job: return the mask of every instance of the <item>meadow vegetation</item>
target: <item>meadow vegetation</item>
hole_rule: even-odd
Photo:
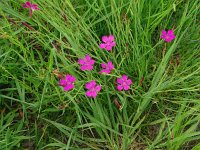
[[[61,150],[68,149],[77,150],[81,149],[110,150],[141,150],[145,149],[152,150],[158,149],[177,150],[200,150],[200,43],[200,2],[196,0],[34,0],[33,3],[37,4],[40,10],[34,11],[31,17],[28,10],[22,7],[26,0],[0,0],[0,150],[41,149],[56,149]],[[73,89],[65,92],[59,84],[60,78],[69,73],[76,78]],[[85,84],[94,79],[101,88],[96,98],[87,97]],[[125,74],[133,81],[129,90],[117,91],[116,80]],[[84,58],[88,53],[95,61],[94,69],[82,71],[78,62],[79,58]],[[105,35],[113,35],[117,44],[109,51],[100,48],[101,38]],[[173,30],[176,38],[169,43],[160,38],[162,30]],[[108,74],[100,74],[101,63],[106,63],[111,60],[115,68]]]

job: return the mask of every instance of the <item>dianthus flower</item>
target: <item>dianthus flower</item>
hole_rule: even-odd
[[[85,86],[87,90],[86,93],[86,95],[87,97],[96,98],[96,97],[98,93],[101,89],[101,86],[100,85],[96,85],[96,81],[93,80],[87,83],[86,84]]]
[[[68,74],[64,77],[66,78],[60,79],[60,87],[61,85],[64,89],[64,91],[68,91],[74,88],[74,83],[76,80],[77,79],[73,76],[69,74]]]
[[[169,42],[173,40],[174,38],[175,40],[176,35],[175,37],[173,30],[168,30],[168,32],[164,30],[163,29],[160,37],[161,38],[163,39],[167,42]]]
[[[117,78],[117,85],[118,83],[117,88],[119,91],[125,90],[129,90],[130,88],[131,83],[132,85],[132,80],[127,78],[129,77],[127,75],[123,75],[121,78]]]
[[[26,2],[21,6],[24,8],[29,8],[30,9],[29,12],[29,16],[32,17],[33,11],[38,10],[40,10],[37,4],[32,4],[32,3],[28,1]]]
[[[95,60],[94,60],[89,56],[91,55],[86,55],[85,58],[81,58],[78,60],[78,64],[82,65],[81,66],[81,70],[83,71],[88,70],[92,70],[93,68],[93,66],[95,62]]]
[[[107,63],[103,63],[101,64],[102,70],[99,72],[102,73],[110,74],[110,73],[113,68],[114,70],[114,66],[112,62],[110,61],[106,64]]]
[[[117,45],[116,44],[116,42],[114,40],[114,36],[112,35],[108,35],[110,36],[104,36],[103,35],[102,40],[104,43],[102,43],[98,46],[102,49],[106,49],[107,51],[111,51],[113,46]]]

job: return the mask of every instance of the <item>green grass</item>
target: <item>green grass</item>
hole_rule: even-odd
[[[199,28],[200,4],[197,0],[79,0],[35,0],[41,10],[34,13],[32,18],[28,18],[28,10],[21,7],[25,0],[2,0],[0,4],[0,109],[1,116],[0,123],[0,150],[31,149],[57,149],[62,150],[67,149],[128,150],[146,149],[150,150],[159,149],[176,150],[185,149],[200,150],[200,145],[200,44]],[[65,93],[59,85],[59,80],[54,73],[57,68],[63,74],[69,73],[77,78],[74,90]],[[96,80],[103,88],[95,100],[85,97],[85,83],[91,80]],[[114,81],[123,74],[127,74],[134,82],[129,92],[117,92]],[[78,58],[82,57],[88,53],[96,60],[95,67],[92,71],[81,72],[77,63]],[[103,35],[113,34],[118,45],[110,52],[99,49],[99,44]],[[160,34],[163,29],[168,30],[174,28],[176,39],[165,46],[165,42],[160,39]],[[109,60],[115,64],[115,70],[109,75],[99,75],[100,64]],[[120,110],[114,105],[117,99],[122,106]],[[141,85],[142,77],[144,80]]]

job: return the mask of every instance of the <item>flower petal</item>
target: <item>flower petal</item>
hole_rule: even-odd
[[[168,30],[168,33],[167,34],[171,36],[171,35],[175,35],[174,34],[173,30]]]
[[[97,92],[93,91],[91,93],[91,97],[96,98],[97,94]]]
[[[112,62],[110,61],[109,60],[107,67],[108,65],[108,67],[110,70],[114,69],[114,66]]]
[[[106,44],[102,43],[98,46],[102,49],[104,49],[106,46]]]
[[[129,78],[126,82],[127,85],[131,85],[132,84],[132,80],[130,79]]]
[[[65,86],[64,85],[64,90],[67,91],[68,91],[74,88],[74,85],[73,84],[69,84]]]
[[[32,4],[31,7],[31,9],[36,10],[40,10],[37,4]]]
[[[171,36],[172,40],[173,39],[177,37],[174,35]]]
[[[69,82],[75,82],[76,80],[77,79],[73,76],[70,76]]]
[[[23,8],[31,8],[31,4],[32,6],[31,2],[28,1],[24,3]]]
[[[170,37],[171,41],[177,37],[175,35],[171,35]]]
[[[127,75],[123,75],[122,78],[123,81],[125,81],[129,78],[128,77]]]
[[[101,86],[99,85],[98,84],[95,88],[95,91],[98,92],[101,90]]]
[[[161,35],[160,38],[165,40],[165,36],[163,35]]]
[[[91,97],[92,96],[92,92],[89,90],[90,91],[86,91],[86,95],[87,97]]]
[[[130,86],[126,85],[123,86],[124,90],[129,90],[130,88]]]
[[[85,57],[85,61],[87,61],[91,60],[91,56],[87,54]]]
[[[108,40],[110,42],[114,41],[114,36],[113,35],[109,35]]]
[[[95,61],[96,60],[91,59],[88,64],[93,65],[94,65]]]
[[[167,34],[168,33],[164,30],[162,30],[161,35],[162,35],[166,36]]]
[[[121,91],[122,89],[123,91],[123,86],[122,85],[118,85],[117,88],[117,90]]]
[[[85,64],[85,63],[84,59],[81,58],[78,60],[78,64],[82,65]]]
[[[107,65],[106,63],[101,63],[101,67],[104,69],[106,69]]]
[[[92,70],[93,68],[93,66],[91,65],[87,65],[87,70]]]
[[[67,83],[68,82],[64,79],[60,79],[60,81],[59,85],[62,86],[66,85]]]
[[[65,77],[67,81],[69,81],[71,77],[71,75],[67,74]]]
[[[123,80],[121,78],[117,78],[117,82],[118,84],[122,84]]]
[[[108,69],[103,69],[99,72],[102,73],[109,74],[110,72],[110,70]]]
[[[112,50],[112,46],[108,45],[104,48],[108,51],[111,51]]]
[[[87,83],[86,83],[85,87],[87,88],[85,89],[90,89],[95,87],[96,83],[97,82],[93,80],[91,81]]]
[[[87,66],[86,65],[82,65],[84,66],[81,66],[81,70],[83,71],[87,70]]]
[[[102,41],[106,43],[110,40],[109,39],[107,36],[102,36]]]
[[[112,42],[111,44],[110,42],[110,46],[113,46],[111,47],[116,46],[116,42]]]

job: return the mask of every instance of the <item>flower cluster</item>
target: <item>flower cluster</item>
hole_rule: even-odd
[[[24,8],[29,8],[30,9],[29,12],[29,16],[32,17],[32,15],[35,10],[38,11],[36,10],[40,10],[37,4],[32,4],[32,3],[28,1],[26,2],[21,6]]]
[[[85,58],[81,58],[78,60],[78,64],[82,65],[81,66],[81,70],[83,71],[88,70],[92,70],[93,68],[93,66],[95,62],[96,61],[92,59],[90,55],[86,55]]]
[[[84,58],[80,58],[78,61],[79,66],[80,64],[80,69],[83,71],[89,71],[93,70],[95,62],[95,60],[91,58],[91,56],[87,54]],[[101,85],[97,85],[96,81],[95,80],[89,81],[91,82],[86,83],[85,88],[87,89],[86,94],[87,97],[96,98],[97,94],[99,93],[101,89]],[[77,79],[73,76],[69,74],[67,74],[64,79],[63,76],[60,80],[60,84],[58,84],[64,88],[64,91],[68,91],[73,89],[75,87],[74,84],[76,80]],[[108,51],[111,51],[116,44],[115,40],[113,35],[105,36],[106,35],[102,36],[102,42],[99,46],[100,49],[104,49]],[[116,82],[117,84],[117,90],[121,91],[124,90],[126,91],[129,90],[132,83],[132,80],[128,78],[128,76],[123,74],[121,78],[117,78]],[[175,39],[176,37],[174,34],[173,30],[167,30],[169,31],[162,30],[162,32],[160,38],[164,39],[167,43]],[[103,74],[110,74],[111,72],[114,68],[112,61],[108,61],[107,63],[101,63],[102,70],[98,73]],[[29,10],[29,16],[32,17],[33,11],[38,10],[36,11],[40,10],[40,9],[37,4],[32,4],[31,2],[27,1],[21,6],[24,8],[28,8]]]
[[[115,69],[114,68],[114,66],[112,62],[110,61],[106,64],[107,63],[103,63],[101,64],[102,70],[101,69],[100,73],[110,74],[111,70]]]
[[[121,78],[117,78],[117,85],[118,83],[117,88],[119,91],[124,90],[129,90],[130,88],[131,83],[132,85],[132,80],[127,78],[129,77],[127,75],[123,75]]]
[[[98,46],[102,49],[106,49],[107,51],[111,51],[112,50],[112,46],[113,48],[116,44],[116,42],[114,40],[114,36],[112,35],[108,35],[110,36],[103,36],[102,39],[103,43],[102,43]]]
[[[79,58],[78,61],[79,66],[80,64],[80,69],[83,71],[89,71],[93,70],[95,62],[95,61],[91,56],[87,54],[84,58]],[[98,93],[101,91],[101,85],[97,85],[96,81],[95,80],[89,81],[91,82],[86,83],[85,87],[87,91],[86,92],[86,96],[92,98],[96,98]],[[127,75],[123,75],[121,78],[117,78],[117,90],[121,91],[124,90],[129,90],[132,83],[131,79],[130,78],[129,80]],[[65,78],[60,80],[60,86],[63,86],[65,91],[68,91],[74,88],[74,83],[76,79],[75,77],[68,74],[67,74]],[[102,39],[104,43],[99,45],[101,46],[100,47],[104,48],[109,51],[113,48],[112,47],[116,45],[116,42],[114,42],[114,36],[112,35],[108,36],[103,36]],[[111,72],[114,68],[112,61],[108,61],[107,63],[101,63],[102,70],[98,73],[103,74],[110,74]]]
[[[93,70],[95,62],[95,61],[91,56],[87,54],[84,58],[80,58],[78,61],[79,66],[80,64],[80,69],[83,71],[88,71]],[[101,91],[101,85],[97,85],[96,81],[95,80],[89,81],[91,82],[86,83],[85,88],[87,89],[86,94],[87,97],[96,98],[97,94]],[[119,78],[118,77],[116,81],[117,87],[116,87],[118,91],[122,91],[122,90],[126,91],[130,89],[131,84],[133,83],[131,79],[129,79],[127,75],[121,75],[123,76]],[[106,49],[107,51],[111,51],[114,45],[115,47],[116,43],[115,41],[114,43],[114,36],[112,35],[108,35],[110,36],[104,36],[103,35],[102,40],[104,43],[102,43],[98,46],[102,49]],[[66,75],[66,78],[60,80],[60,85],[63,86],[65,91],[66,91],[70,90],[74,88],[75,77],[68,75]],[[107,63],[101,63],[102,70],[99,72],[102,74],[110,74],[111,72],[114,68],[112,61],[108,61]],[[172,41],[175,37],[175,36],[172,29],[167,32],[163,30],[162,33],[161,38],[168,42]]]
[[[174,38],[175,40],[176,35],[175,37],[173,30],[169,30],[168,32],[164,30],[163,29],[160,37],[160,38],[164,39],[166,42],[169,42],[173,40]]]
[[[60,79],[60,87],[61,85],[64,89],[64,91],[68,91],[74,88],[74,83],[76,80],[77,79],[73,76],[69,74],[67,74],[64,79]]]
[[[97,94],[101,89],[101,86],[100,85],[96,85],[96,81],[93,80],[91,81],[87,83],[86,82],[85,88],[87,89],[86,94],[87,97],[96,98]]]

